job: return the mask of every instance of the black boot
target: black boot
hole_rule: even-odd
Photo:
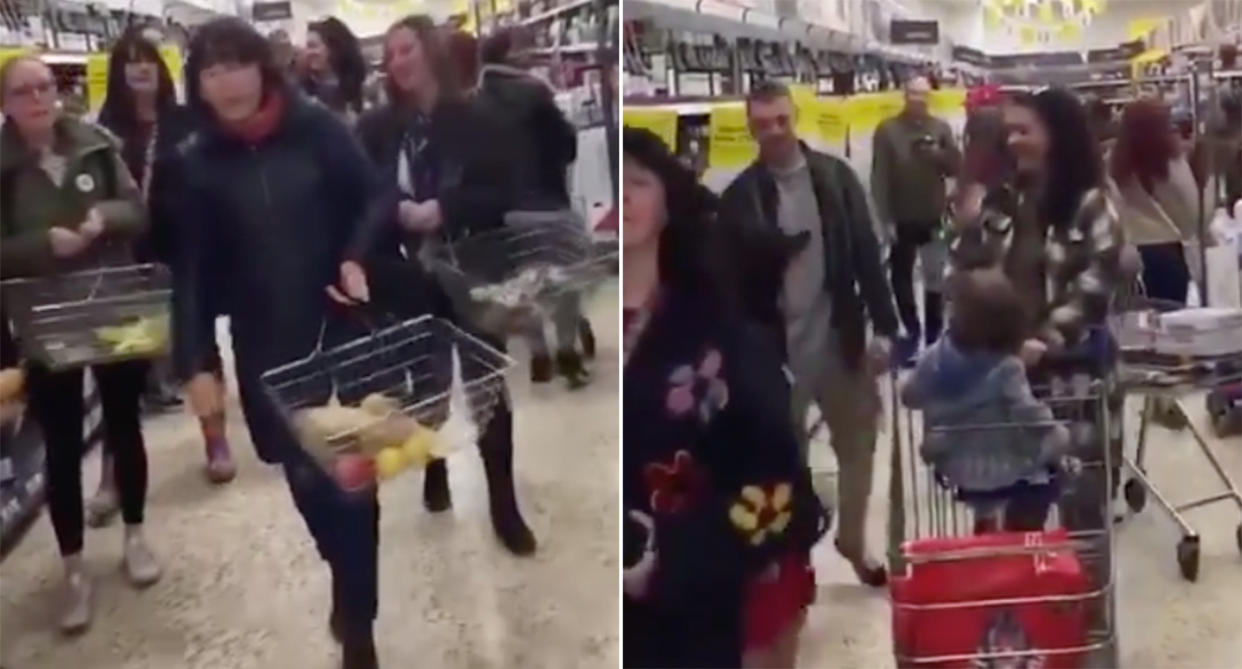
[[[925,343],[929,346],[939,339],[942,329],[942,320],[943,298],[940,292],[924,291],[924,329]]]
[[[533,355],[531,359],[531,379],[532,383],[546,383],[552,380],[553,376],[553,364],[549,355]]]
[[[557,353],[557,364],[559,373],[567,379],[570,389],[579,389],[589,384],[592,378],[589,370],[584,367],[581,356],[574,350],[565,350]]]
[[[441,512],[451,508],[451,495],[447,475],[447,461],[441,458],[432,461],[426,466],[423,494],[424,505],[427,510],[433,512]]]
[[[513,432],[512,415],[506,399],[502,399],[479,442],[480,452],[484,465],[489,495],[489,507],[494,531],[503,544],[513,553],[520,556],[532,554],[536,548],[536,540],[523,518],[517,504],[514,485],[512,464],[513,452]]]
[[[592,361],[596,358],[596,341],[591,324],[585,317],[579,319],[578,326],[578,332],[583,352],[584,359]]]
[[[346,630],[342,642],[342,669],[378,669],[378,661],[373,632],[369,624],[365,629],[355,630]]]

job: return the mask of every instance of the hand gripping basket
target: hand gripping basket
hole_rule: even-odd
[[[524,331],[553,311],[559,301],[568,295],[589,289],[611,273],[617,258],[616,245],[602,246],[595,243],[580,219],[569,211],[515,212],[506,217],[505,226],[435,248],[425,260],[444,288],[461,316],[488,333],[503,335]]]
[[[506,401],[504,375],[513,365],[512,359],[446,320],[424,316],[376,329],[372,333],[330,349],[318,350],[304,359],[268,371],[262,378],[263,387],[279,408],[304,450],[346,491],[361,490],[412,467],[418,467],[474,440],[491,419],[498,402]]]
[[[169,314],[171,295],[171,273],[163,265],[145,264],[83,271],[44,277],[13,279],[2,283],[3,298],[24,356],[55,371],[133,359],[155,358],[166,354],[169,344]]]

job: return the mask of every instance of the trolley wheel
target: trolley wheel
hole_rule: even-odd
[[[1198,576],[1200,561],[1200,541],[1198,536],[1184,536],[1177,545],[1177,560],[1183,578],[1191,582],[1195,582]]]
[[[1147,493],[1144,485],[1137,479],[1129,479],[1124,485],[1123,494],[1129,508],[1136,513],[1141,512],[1145,506]]]

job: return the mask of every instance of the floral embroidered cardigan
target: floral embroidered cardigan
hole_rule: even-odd
[[[808,551],[826,529],[826,517],[815,495],[793,431],[787,379],[778,354],[759,331],[727,317],[693,298],[666,295],[632,349],[625,368],[624,403],[624,662],[625,666],[718,667],[739,666],[742,651],[744,590],[748,584],[780,557]]]

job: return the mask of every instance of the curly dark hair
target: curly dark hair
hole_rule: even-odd
[[[99,123],[123,138],[129,136],[137,127],[136,111],[133,92],[126,82],[124,69],[127,64],[140,61],[154,63],[158,70],[158,86],[156,96],[156,112],[161,114],[177,106],[176,91],[169,69],[160,55],[157,47],[144,33],[146,27],[135,25],[127,28],[110,51],[108,66],[108,75],[105,98],[98,115]]]
[[[1124,186],[1136,180],[1150,193],[1156,182],[1167,180],[1169,173],[1169,164],[1178,150],[1172,134],[1174,128],[1169,107],[1163,101],[1152,98],[1145,98],[1129,103],[1123,112],[1117,142],[1112,151],[1110,169],[1111,174],[1118,184]]]
[[[1070,226],[1084,195],[1089,191],[1102,185],[1103,171],[1097,145],[1090,128],[1084,108],[1075,95],[1065,89],[1051,88],[1035,94],[1020,93],[1010,98],[1010,103],[1032,110],[1046,128],[1049,138],[1049,147],[1044,167],[1045,183],[1037,208],[1041,220],[1061,231]]]
[[[343,102],[354,111],[360,111],[362,107],[362,93],[367,73],[367,65],[361,50],[360,42],[345,23],[334,17],[328,17],[307,25],[307,31],[316,33],[327,47],[328,53],[328,65],[337,77]]]
[[[236,17],[225,17],[210,21],[199,28],[191,41],[185,71],[185,81],[188,103],[191,109],[206,119],[215,116],[201,94],[200,76],[202,71],[216,64],[229,63],[258,66],[262,77],[264,97],[287,86],[283,73],[275,62],[270,42],[261,35],[248,23]]]
[[[718,197],[697,181],[694,173],[681,164],[660,138],[649,130],[627,126],[623,130],[623,157],[633,160],[656,175],[664,187],[667,222],[660,234],[658,266],[661,283],[675,290],[700,295],[707,299],[726,300],[735,294],[725,281],[724,263],[728,246],[714,225],[718,206]]]

